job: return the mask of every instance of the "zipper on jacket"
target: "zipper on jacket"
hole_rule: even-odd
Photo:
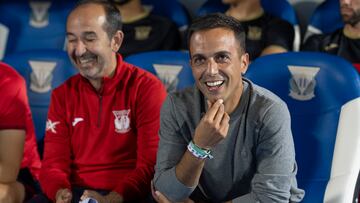
[[[98,95],[99,99],[99,105],[98,118],[97,127],[100,128],[101,120],[102,106],[102,95]]]

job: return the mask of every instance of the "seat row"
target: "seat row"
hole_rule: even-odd
[[[2,0],[0,7],[0,60],[7,54],[19,52],[27,50],[44,49],[55,49],[64,50],[66,42],[65,36],[65,24],[66,18],[70,10],[77,1],[56,2],[58,1],[12,1]],[[305,37],[306,38],[313,34],[320,33],[328,33],[342,26],[339,10],[339,0],[326,0],[317,7],[311,18]],[[142,2],[151,8],[154,14],[168,17],[174,21],[182,34],[187,28],[187,26],[190,22],[190,16],[184,6],[176,0],[169,1],[153,0],[146,0]],[[266,12],[282,18],[290,22],[294,26],[295,34],[293,47],[294,51],[298,51],[301,43],[299,22],[295,11],[291,4],[286,0],[260,0]],[[202,15],[213,12],[222,12],[226,10],[226,5],[222,4],[220,0],[207,0],[197,12],[197,15]]]

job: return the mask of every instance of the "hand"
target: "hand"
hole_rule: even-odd
[[[95,191],[91,190],[85,190],[82,195],[80,199],[83,200],[84,200],[87,198],[91,198],[95,199],[100,203],[121,203],[123,202],[123,198],[117,193],[115,192],[111,192],[107,195],[104,196]]]
[[[70,190],[66,188],[64,189],[59,189],[56,194],[56,203],[71,203],[72,198],[72,194]]]
[[[25,188],[23,184],[19,182],[16,181],[11,183],[5,184],[0,183],[0,202],[23,202],[25,197]]]
[[[161,203],[171,203],[171,201],[167,199],[167,197],[160,192],[155,190],[154,185],[153,187],[153,182],[151,182],[151,189],[152,195],[156,202]],[[193,203],[195,202],[188,198],[182,203]]]
[[[226,137],[229,127],[229,122],[230,118],[228,114],[225,112],[225,108],[222,99],[218,99],[214,104],[207,100],[208,106],[208,110],[201,120],[196,129],[195,128],[195,133],[193,142],[198,146],[205,149],[210,149],[214,147],[218,143]]]

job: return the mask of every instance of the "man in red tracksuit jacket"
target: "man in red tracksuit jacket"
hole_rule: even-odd
[[[80,74],[72,77],[53,91],[48,116],[45,139],[44,158],[40,178],[42,188],[48,198],[57,202],[77,202],[89,198],[93,198],[100,202],[134,202],[148,195],[150,190],[150,182],[153,176],[158,142],[159,119],[161,106],[166,96],[166,92],[161,82],[153,75],[125,62],[117,52],[122,42],[123,37],[120,14],[112,4],[105,0],[80,1],[68,17],[67,22],[68,53],[70,58]]]

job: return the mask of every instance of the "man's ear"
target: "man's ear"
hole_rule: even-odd
[[[121,46],[123,41],[124,35],[124,33],[122,31],[118,30],[114,35],[112,38],[111,43],[111,47],[114,52],[117,52]]]
[[[248,53],[244,53],[241,57],[241,73],[243,76],[246,72],[248,68],[249,64],[249,55]]]

